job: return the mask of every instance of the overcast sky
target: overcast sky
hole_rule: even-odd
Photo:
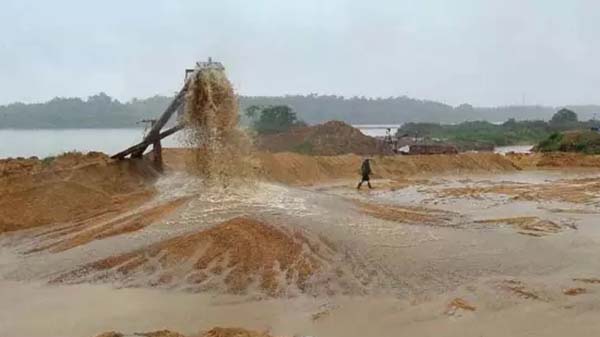
[[[210,56],[224,64],[238,92],[245,95],[271,95],[315,93],[380,97],[401,95],[436,100],[455,105],[467,102],[476,105],[502,105],[526,103],[554,105],[600,103],[600,1],[594,0],[368,0],[309,0],[295,1],[273,0],[218,0],[104,0],[100,1],[70,0],[0,0],[0,105],[16,101],[34,102],[46,100],[56,96],[87,96],[102,91],[121,100],[158,94],[170,94],[179,89],[185,68]]]

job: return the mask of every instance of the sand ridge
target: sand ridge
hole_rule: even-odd
[[[351,270],[339,262],[340,256],[331,242],[323,243],[320,238],[309,236],[306,232],[288,229],[249,218],[240,217],[232,219],[205,230],[197,231],[159,242],[138,250],[100,260],[62,275],[51,282],[56,283],[72,283],[107,280],[121,282],[126,286],[142,286],[184,289],[190,291],[214,291],[222,293],[245,294],[257,291],[268,296],[283,297],[301,293],[316,294],[333,294],[337,292],[353,292],[362,291],[361,285],[351,274]]]

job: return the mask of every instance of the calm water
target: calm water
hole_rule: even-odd
[[[33,156],[44,157],[54,155],[73,150],[84,152],[95,151],[100,151],[109,154],[114,154],[140,141],[143,137],[143,129],[73,129],[53,130],[0,130],[0,158],[11,157],[28,157]],[[179,146],[178,136],[175,135],[163,141],[164,146],[173,147]]]
[[[140,141],[144,134],[142,129],[65,129],[61,130],[49,129],[47,130],[0,130],[0,158],[11,157],[24,157],[37,156],[41,158],[74,150],[83,152],[96,151],[112,154],[116,153]],[[364,133],[371,136],[383,136],[389,126],[394,134],[398,125],[355,125]],[[182,146],[181,134],[176,134],[162,141],[165,147],[178,147]],[[517,146],[513,147],[498,148],[496,152],[504,153],[509,151],[522,152],[528,152],[532,146]]]
[[[41,158],[75,150],[83,152],[98,151],[110,154],[116,153],[140,141],[144,133],[143,129],[43,129],[41,130],[0,130],[0,158],[11,157],[25,157],[36,156]],[[392,133],[398,126],[376,125],[357,126],[364,133],[371,136],[384,136],[386,127],[392,127]],[[182,143],[180,133],[163,140],[163,147],[180,147]]]

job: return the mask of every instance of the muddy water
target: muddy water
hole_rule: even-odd
[[[599,208],[597,191],[588,191],[595,199],[578,203],[551,199],[525,200],[498,193],[443,197],[440,193],[450,188],[520,185],[536,188],[557,186],[566,180],[599,177],[598,173],[589,171],[565,172],[514,172],[507,175],[482,175],[435,177],[412,182],[399,189],[384,188],[385,182],[375,182],[376,190],[356,192],[354,182],[311,189],[296,189],[274,184],[260,183],[250,187],[198,192],[199,182],[182,175],[167,176],[158,182],[162,201],[184,196],[195,196],[186,208],[164,220],[139,232],[99,241],[61,253],[25,256],[20,253],[32,243],[16,235],[0,237],[0,336],[92,336],[102,331],[119,330],[128,333],[168,328],[188,334],[215,326],[241,326],[287,336],[396,336],[400,335],[421,336],[591,336],[600,334],[600,284],[583,283],[574,278],[600,278],[600,229],[597,225]],[[296,298],[258,301],[251,298],[146,289],[115,289],[112,284],[92,285],[48,286],[43,282],[59,271],[191,230],[206,228],[218,222],[239,215],[248,215],[291,226],[298,226],[327,237],[338,245],[356,250],[366,262],[385,275],[385,291],[373,291],[369,296]],[[434,226],[412,221],[385,221],[362,213],[355,205],[354,200],[400,206],[413,206],[453,212],[449,226]],[[485,224],[477,221],[513,217],[535,217],[561,224],[560,231],[539,237],[521,234],[510,224]],[[449,301],[457,297],[469,301],[477,310],[448,310]],[[568,297],[563,290],[576,287],[586,288],[586,293]]]

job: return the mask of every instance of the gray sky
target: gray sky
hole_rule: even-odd
[[[122,100],[174,92],[180,88],[184,69],[209,56],[223,62],[239,93],[247,95],[269,95],[318,93],[383,97],[400,95],[437,100],[455,105],[466,102],[478,105],[521,104],[524,94],[526,103],[554,105],[600,103],[600,0],[389,0],[352,1],[348,0],[259,1],[235,0],[204,1],[200,0],[105,0],[101,1],[69,0],[1,0],[0,5],[0,104],[18,101],[32,102],[46,100],[55,96],[86,96],[103,91]]]

